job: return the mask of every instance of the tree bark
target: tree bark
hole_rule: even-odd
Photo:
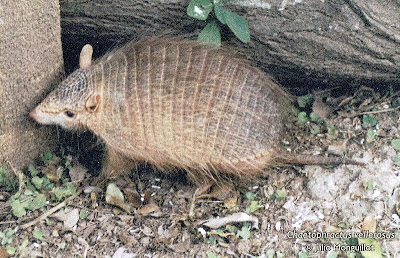
[[[8,168],[8,173],[12,169],[19,170],[30,162],[40,154],[51,148],[52,144],[50,133],[55,131],[44,127],[40,127],[33,122],[29,120],[28,113],[42,98],[51,85],[60,81],[64,74],[61,44],[59,12],[59,5],[58,0],[42,0],[38,1],[20,0],[3,0],[0,4],[0,126],[0,167]]]
[[[225,7],[240,14],[248,21],[251,33],[251,42],[247,45],[238,42],[230,32],[226,31],[231,43],[236,45],[264,70],[274,75],[278,80],[291,87],[300,88],[326,83],[330,85],[348,85],[353,81],[355,86],[363,83],[369,85],[391,85],[395,86],[400,84],[400,1],[391,0],[342,0],[332,1],[313,0],[305,1],[273,0],[266,2],[260,0],[224,2]],[[81,46],[88,42],[94,45],[96,55],[101,55],[119,40],[166,30],[179,34],[189,33],[204,27],[206,23],[189,17],[185,12],[189,1],[171,0],[137,1],[133,0],[93,0],[89,1],[79,0],[61,0],[61,19],[63,30],[64,45],[66,62],[76,64]]]

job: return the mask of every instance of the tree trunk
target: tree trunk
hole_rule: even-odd
[[[44,127],[40,127],[33,122],[29,120],[28,113],[43,97],[45,92],[49,90],[50,86],[60,81],[64,74],[63,66],[60,31],[59,8],[58,0],[51,1],[47,0],[34,1],[26,0],[2,0],[0,4],[0,126],[0,167],[6,167],[9,172],[13,169],[21,169],[41,153],[51,148],[52,141],[50,135],[54,131]]]
[[[304,1],[272,0],[267,3],[261,0],[237,1],[224,2],[225,7],[240,14],[248,21],[252,40],[247,46],[234,39],[229,41],[237,46],[263,69],[272,74],[280,81],[289,86],[299,88],[326,83],[330,85],[347,85],[354,81],[356,86],[362,83],[369,85],[400,85],[400,1],[379,0],[314,0]],[[204,27],[206,23],[189,17],[185,12],[189,1],[171,0],[139,1],[131,0],[93,0],[89,1],[77,0],[61,0],[61,19],[63,30],[63,38],[66,63],[76,65],[80,48],[86,43],[94,44],[96,55],[102,54],[119,40],[156,32],[167,30],[180,34],[189,33]],[[228,38],[235,38],[226,29]]]

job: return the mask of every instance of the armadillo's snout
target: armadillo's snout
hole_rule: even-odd
[[[36,108],[32,110],[29,114],[30,117],[37,122],[38,122],[37,111],[36,113]]]

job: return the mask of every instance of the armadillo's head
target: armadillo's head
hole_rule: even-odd
[[[92,88],[88,84],[86,73],[87,69],[90,65],[90,61],[85,62],[85,58],[91,58],[91,46],[89,50],[85,50],[85,47],[91,45],[86,45],[82,50],[80,60],[80,64],[81,68],[71,74],[34,109],[30,112],[30,116],[36,121],[41,124],[50,124],[59,125],[67,129],[75,130],[87,125],[87,121],[94,115],[99,105],[99,96],[94,93]],[[86,53],[86,57],[84,51],[89,51],[89,54]]]

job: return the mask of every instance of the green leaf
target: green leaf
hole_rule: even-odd
[[[12,241],[11,236],[12,238],[12,236],[15,232],[16,231],[9,229],[11,230],[8,230],[6,234],[2,233],[1,236],[2,239],[1,244],[2,245],[4,246],[11,243]]]
[[[312,112],[311,111],[310,116],[311,121],[321,124],[324,122],[323,119],[316,113]]]
[[[382,249],[380,244],[374,239],[363,239],[359,238],[358,240],[358,244],[361,245],[366,245],[364,246],[369,247],[373,250],[369,251],[361,251],[362,256],[365,258],[379,258],[383,257],[382,254]]]
[[[45,205],[47,200],[46,201],[46,196],[43,194],[38,194],[32,201],[27,208],[30,210],[35,210],[41,208]]]
[[[298,115],[300,112],[298,108],[293,105],[291,105],[290,110],[290,111],[294,116],[298,116]]]
[[[334,135],[336,131],[335,127],[333,125],[329,125],[328,127],[327,125],[327,130],[329,135]]]
[[[297,99],[297,100],[299,107],[304,108],[310,105],[313,99],[313,97],[309,94],[304,96],[299,96]]]
[[[376,132],[374,130],[370,129],[368,129],[367,134],[366,140],[368,144],[369,143],[370,143],[376,140]]]
[[[299,252],[298,254],[298,258],[308,258],[309,256],[310,255],[306,252]]]
[[[395,155],[393,156],[392,157],[392,161],[395,162],[400,162],[400,156],[396,155]]]
[[[217,258],[218,256],[214,253],[212,251],[208,250],[207,253],[207,257],[210,258]]]
[[[34,177],[33,177],[31,181],[32,183],[36,188],[36,189],[40,190],[42,188],[43,180],[42,178],[36,176]]]
[[[217,3],[214,6],[214,11],[215,15],[219,21],[223,24],[226,24],[226,14],[227,10],[221,5]]]
[[[52,159],[53,155],[51,151],[46,152],[45,154],[41,154],[41,158],[44,163],[47,164],[48,161]]]
[[[206,20],[208,16],[212,9],[213,5],[210,1],[211,0],[191,0],[187,9],[187,14],[191,17],[201,20]]]
[[[15,248],[11,246],[7,246],[6,249],[7,253],[11,255],[14,255],[16,252]]]
[[[79,214],[79,218],[82,220],[87,218],[88,216],[88,211],[85,209],[81,209]]]
[[[363,116],[363,125],[368,125],[368,124],[372,126],[376,126],[377,124],[377,120],[370,115],[368,114],[364,115]]]
[[[374,183],[372,182],[364,182],[363,185],[365,189],[372,190],[374,189]]]
[[[306,112],[300,112],[298,115],[298,119],[297,123],[300,124],[304,124],[308,122],[308,117]]]
[[[15,233],[15,231],[11,229],[9,230],[8,230],[6,234],[4,235],[9,238],[10,237]]]
[[[249,200],[254,200],[255,196],[253,192],[247,192],[246,194],[246,198]]]
[[[11,202],[12,211],[14,216],[18,217],[18,218],[26,215],[26,212],[25,208],[26,208],[25,204],[20,202],[19,200],[13,200],[15,201]]]
[[[251,234],[247,226],[243,226],[237,233],[237,235],[243,239],[249,239],[251,235]]]
[[[29,245],[29,240],[27,239],[25,239],[18,248],[19,251],[23,250],[25,248]]]
[[[39,171],[32,165],[28,165],[28,171],[31,173],[31,177],[34,177],[38,175],[39,173]]]
[[[286,198],[287,194],[287,192],[285,188],[280,189],[276,190],[276,192],[272,194],[272,196],[270,197],[277,199],[281,199]]]
[[[259,201],[252,201],[250,205],[246,208],[246,212],[250,214],[251,213],[255,212],[257,210],[262,207],[259,203]]]
[[[221,36],[219,27],[215,21],[211,21],[213,22],[208,23],[206,27],[199,33],[198,37],[198,41],[212,43],[220,44],[221,42]]]
[[[267,258],[274,258],[275,252],[276,251],[272,249],[268,249],[270,250],[267,250],[266,255]]]
[[[321,133],[321,129],[319,125],[315,124],[312,124],[311,128],[310,129],[311,134],[315,135]]]
[[[34,238],[42,241],[43,239],[43,234],[42,232],[38,230],[34,230],[33,232],[33,236]]]
[[[396,151],[400,151],[400,139],[395,139],[391,141],[391,145]]]
[[[62,198],[70,196],[76,193],[76,189],[74,185],[71,183],[67,183],[62,186],[64,187],[57,187],[54,189],[54,193],[56,197],[57,200],[61,200]]]
[[[1,167],[0,168],[0,185],[4,185],[6,187],[6,191],[10,191],[14,190],[17,184],[17,182],[15,179],[15,177],[11,177],[7,175],[7,172],[5,168]]]
[[[250,40],[250,34],[248,24],[246,20],[245,20],[240,16],[233,12],[226,10],[225,13],[225,19],[226,23],[231,30],[235,35],[240,40],[245,43],[248,43]]]
[[[212,235],[208,237],[206,241],[208,243],[212,244],[216,243],[217,239],[216,236]]]
[[[54,184],[50,182],[50,180],[46,177],[48,176],[44,176],[43,179],[43,186],[42,186],[44,190],[49,191],[54,187]]]
[[[226,225],[226,230],[232,233],[236,232],[237,230],[237,228],[235,226],[231,225]]]
[[[336,252],[332,250],[327,253],[326,258],[337,258],[339,254],[339,252]]]

